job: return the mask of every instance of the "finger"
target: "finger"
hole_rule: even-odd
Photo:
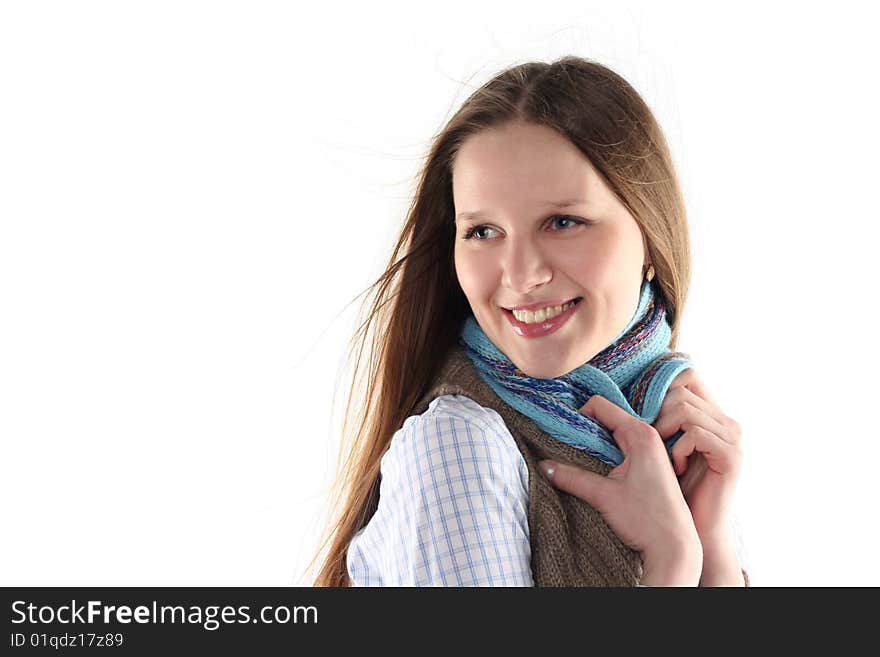
[[[653,425],[658,433],[664,440],[679,430],[686,430],[693,426],[701,426],[723,438],[728,432],[727,427],[714,417],[714,409],[712,415],[697,404],[707,404],[707,402],[700,400],[692,393],[681,388],[674,392],[674,397],[665,399],[660,413]]]
[[[668,389],[661,408],[682,400],[687,400],[696,407],[702,409],[711,415],[714,413],[710,410],[716,408],[712,404],[696,394],[685,386],[676,386]]]
[[[539,469],[553,486],[578,497],[586,501],[601,513],[605,508],[605,501],[609,489],[614,483],[605,477],[580,467],[564,464],[551,460],[543,460],[538,463]]]
[[[671,457],[675,474],[680,477],[688,469],[688,460],[690,456],[695,450],[695,442],[689,432],[685,432],[676,442],[671,451]]]
[[[613,434],[616,441],[625,455],[630,452],[630,432],[639,431],[653,431],[653,428],[632,415],[609,400],[595,393],[581,408],[580,412],[596,420],[606,427]]]
[[[713,405],[718,406],[694,368],[690,367],[675,377],[670,385],[670,390],[674,387],[683,387],[692,392],[702,399]]]
[[[695,452],[703,454],[709,467],[716,472],[723,474],[732,472],[736,466],[736,446],[730,444],[711,432],[699,426],[695,426],[687,431],[676,441],[671,454],[676,475],[680,476],[688,469],[688,457]]]
[[[680,488],[687,499],[689,494],[693,489],[695,485],[702,481],[708,468],[707,462],[703,454],[699,452],[696,452],[688,459],[686,471],[679,476],[678,479]]]
[[[726,415],[716,406],[698,396],[684,387],[679,387],[668,394],[661,407],[661,411],[653,425],[664,440],[680,429],[685,430],[693,423],[700,425],[714,433],[727,442],[733,444],[739,444],[741,437],[741,427],[736,421]],[[699,410],[696,414],[691,414],[684,406],[685,402]],[[675,426],[676,419],[684,419],[679,425]],[[683,407],[676,411],[678,404]]]

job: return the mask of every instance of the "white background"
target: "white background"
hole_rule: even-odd
[[[724,411],[743,425],[747,461],[736,499],[755,585],[878,585],[877,470],[877,228],[877,27],[859,3],[674,3],[545,2],[520,6],[505,2],[382,3],[152,2],[5,2],[0,16],[0,585],[309,585],[304,569],[318,543],[336,463],[347,370],[343,360],[357,304],[348,305],[381,271],[407,207],[414,175],[434,135],[468,95],[496,72],[512,64],[573,54],[595,59],[621,73],[642,93],[665,129],[684,187],[693,237],[694,281],[680,342]]]

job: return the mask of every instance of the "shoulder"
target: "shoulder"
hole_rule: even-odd
[[[507,450],[512,449],[519,451],[501,416],[492,409],[484,407],[465,395],[443,395],[434,399],[423,414],[408,417],[392,441],[392,447],[395,439],[400,443],[407,442],[417,430],[422,430],[423,436],[437,442],[448,443],[448,438],[453,437],[466,441],[478,439],[487,442],[487,448]]]
[[[401,428],[396,432],[382,461],[383,476],[396,465],[405,466],[406,470],[428,473],[438,470],[457,471],[461,474],[472,474],[484,470],[481,474],[490,474],[519,480],[527,487],[528,472],[521,454],[512,436],[498,413],[462,395],[444,395],[434,399],[424,413],[408,417]]]

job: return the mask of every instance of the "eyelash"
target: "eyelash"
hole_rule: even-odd
[[[550,219],[554,222],[560,219],[565,219],[574,222],[574,225],[589,224],[593,222],[583,220],[567,215],[557,215]],[[461,239],[468,240],[474,237],[476,231],[481,228],[486,226],[482,224],[476,225],[469,227]],[[477,241],[485,241],[485,239],[477,238]]]

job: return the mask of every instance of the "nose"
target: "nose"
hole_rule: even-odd
[[[528,239],[509,238],[505,246],[506,250],[504,255],[502,279],[503,285],[519,294],[527,294],[538,287],[547,283],[552,279],[553,272],[550,260],[535,243]]]

